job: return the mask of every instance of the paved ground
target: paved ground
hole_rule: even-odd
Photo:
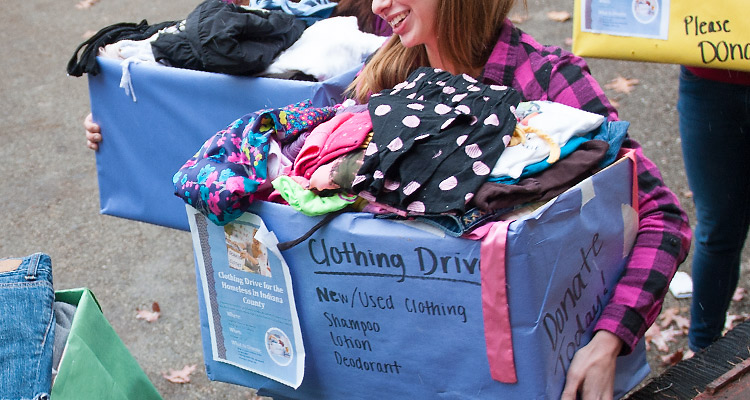
[[[88,9],[76,9],[77,0],[4,1],[0,9],[0,42],[4,51],[0,63],[0,183],[0,215],[5,224],[0,234],[0,257],[22,256],[38,251],[49,253],[53,260],[56,289],[89,286],[97,296],[109,321],[166,399],[249,398],[252,392],[246,388],[208,381],[202,366],[192,249],[188,233],[99,214],[94,153],[86,148],[81,122],[89,108],[86,79],[66,76],[65,65],[84,34],[118,22],[136,22],[145,18],[151,23],[184,18],[199,1],[102,0]],[[692,217],[693,211],[681,160],[675,110],[678,67],[670,65],[590,60],[594,75],[602,83],[619,76],[639,79],[640,83],[630,95],[611,94],[619,102],[621,118],[632,122],[630,133],[642,143],[648,156],[660,166],[666,181],[678,195]],[[572,10],[572,1],[554,0],[529,0],[529,19],[521,26],[542,42],[565,46],[565,39],[571,36],[572,22],[550,22],[545,15],[548,10]],[[163,370],[180,368],[187,364],[199,364],[188,385],[171,384],[160,377]],[[148,324],[134,318],[136,308],[150,305],[154,300],[160,303],[163,314],[158,323]],[[687,301],[678,302],[670,298],[667,305],[687,306]],[[744,260],[746,268],[749,257],[746,249]],[[742,284],[748,286],[746,270]],[[681,268],[689,272],[689,263]]]

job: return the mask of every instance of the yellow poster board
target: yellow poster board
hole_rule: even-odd
[[[573,51],[577,56],[678,64],[693,66],[750,71],[750,0],[718,0],[714,1],[694,0],[575,0],[573,39]]]

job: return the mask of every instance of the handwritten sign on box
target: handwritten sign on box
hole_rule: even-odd
[[[490,266],[480,265],[480,242],[438,235],[434,230],[377,218],[365,213],[344,213],[298,245],[282,253],[290,269],[305,350],[305,378],[297,391],[262,377],[212,360],[206,342],[205,301],[199,292],[206,367],[210,378],[260,389],[260,393],[279,398],[350,399],[354,394],[361,399],[399,398],[406,394],[415,398],[559,398],[572,354],[590,339],[595,322],[626,262],[632,239],[632,162],[625,160],[601,172],[532,213],[509,224],[506,242],[508,297],[512,335],[512,344],[518,378],[515,384],[500,383],[491,378],[483,322],[481,272]],[[252,210],[281,241],[296,239],[319,221],[274,203],[256,203]],[[622,395],[648,374],[643,343],[632,354],[617,361],[617,395]]]

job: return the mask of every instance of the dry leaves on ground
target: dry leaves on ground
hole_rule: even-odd
[[[693,356],[693,353],[688,349],[675,348],[671,353],[669,343],[678,343],[677,338],[688,333],[690,322],[689,317],[689,309],[686,307],[671,307],[663,309],[658,318],[658,323],[654,323],[645,333],[645,338],[646,348],[649,349],[653,346],[660,352],[666,354],[659,356],[663,364],[667,366],[673,365],[685,359]],[[743,313],[741,314],[727,314],[725,329],[727,331],[732,329],[738,324],[746,320],[750,319],[750,314]],[[745,288],[738,288],[734,294],[733,301],[740,301],[744,298]]]
[[[143,309],[136,309],[137,313],[136,315],[136,319],[142,319],[148,322],[155,322],[159,318],[160,314],[160,308],[158,302],[153,302],[151,310]]]
[[[75,7],[78,9],[88,9],[100,1],[98,0],[82,0],[77,3]]]
[[[750,319],[750,314],[728,314],[726,318],[725,325],[725,330],[730,330],[739,324],[746,320]]]
[[[607,89],[611,89],[615,91],[615,92],[629,94],[633,90],[635,85],[639,84],[639,79],[630,79],[619,76],[618,77],[608,82],[604,87]]]
[[[734,293],[732,299],[732,301],[738,302],[742,300],[743,299],[746,292],[744,288],[740,287],[738,287]]]
[[[676,343],[677,337],[688,334],[690,322],[689,317],[685,316],[690,311],[686,308],[672,307],[662,310],[658,318],[658,323],[654,323],[645,333],[645,340],[647,349],[654,345],[659,352],[666,353],[670,351],[669,342]],[[725,326],[725,330],[731,330],[738,324],[746,320],[750,319],[750,314],[727,314]],[[677,349],[672,353],[661,356],[661,359],[665,364],[672,365],[683,359],[687,353],[684,353],[682,349]],[[744,293],[744,289],[734,294],[741,299]]]
[[[162,376],[167,380],[173,383],[190,383],[190,374],[195,371],[197,365],[193,365],[187,365],[180,370],[172,370],[170,369],[168,373],[162,372]]]
[[[667,329],[663,329],[657,324],[653,324],[645,333],[647,351],[651,345],[655,346],[660,352],[669,352],[668,342],[676,342],[676,337],[684,334],[681,330],[671,327]]]
[[[653,325],[646,333],[646,344],[648,349],[652,343],[661,352],[665,353],[669,351],[669,342],[677,342],[677,337],[687,334],[689,327],[690,320],[682,314],[689,311],[685,308],[671,307],[663,310],[659,316],[659,323]],[[671,353],[659,357],[664,365],[673,365],[679,362],[683,359],[685,354],[682,349],[676,349]]]
[[[683,313],[687,313],[688,310],[675,307],[671,307],[663,310],[659,317],[661,319],[660,326],[662,328],[666,328],[673,323],[675,324],[676,328],[680,330],[684,333],[688,332],[690,322],[688,318],[681,314]]]
[[[674,353],[662,356],[661,355],[661,359],[664,364],[669,366],[674,365],[681,361],[684,357],[684,354],[682,350],[678,349]]]
[[[547,18],[550,20],[557,22],[563,22],[567,21],[571,18],[571,14],[569,12],[565,11],[551,11],[547,13]]]

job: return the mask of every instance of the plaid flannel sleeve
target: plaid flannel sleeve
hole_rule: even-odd
[[[635,150],[638,177],[639,227],[633,250],[622,276],[614,289],[614,293],[596,324],[595,330],[607,330],[618,336],[624,343],[622,354],[629,354],[660,312],[669,284],[677,269],[687,256],[692,235],[687,216],[676,197],[664,183],[657,166],[645,156],[640,144],[628,137],[622,147]],[[617,112],[607,98],[601,87],[591,75],[584,60],[567,52],[546,47],[536,54],[543,55],[547,62],[537,62],[533,80],[545,87],[548,99],[606,116],[611,120],[618,119]]]
[[[641,146],[629,137],[623,144],[623,148],[635,150],[637,169],[639,216],[639,228],[631,256],[609,302],[605,307],[594,330],[607,330],[618,336],[624,343],[622,354],[629,354],[660,312],[669,284],[679,265],[687,256],[692,235],[687,216],[676,197],[664,183],[656,165],[644,155]],[[509,38],[510,48],[516,48],[517,52],[506,50],[511,56],[497,60],[513,63],[513,86],[529,99],[554,101],[605,116],[610,120],[618,120],[617,110],[610,103],[600,85],[591,75],[585,60],[559,47],[540,45],[527,34],[520,32],[519,40],[515,40],[512,34]],[[503,71],[511,67],[501,64],[491,66],[496,71]]]
[[[621,354],[629,354],[647,329],[656,319],[661,309],[669,284],[679,265],[686,257],[689,250],[692,234],[686,213],[681,207],[677,198],[663,182],[657,166],[643,154],[641,146],[635,140],[627,139],[622,147],[635,150],[637,169],[639,216],[639,228],[631,256],[608,304],[604,309],[596,325],[595,330],[608,330],[623,340],[624,344]]]

